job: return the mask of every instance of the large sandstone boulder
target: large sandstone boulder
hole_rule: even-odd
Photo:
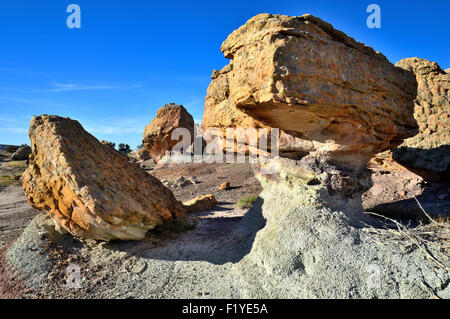
[[[23,160],[27,160],[29,156],[31,153],[31,148],[27,145],[22,145],[16,150],[12,156],[12,160],[19,160],[17,161]]]
[[[187,146],[188,147],[194,142],[194,122],[193,118],[182,105],[177,105],[173,103],[169,103],[158,110],[156,117],[150,124],[145,127],[143,138],[143,143],[145,148],[153,160],[157,163],[166,153],[171,151],[175,145],[182,141]],[[183,128],[188,130],[190,134],[190,141],[183,141],[182,138],[176,139],[172,139],[172,133],[178,128]]]
[[[310,15],[292,17],[280,15],[260,14],[251,19],[243,26],[233,32],[222,45],[221,50],[231,61],[230,65],[216,75],[223,78],[222,82],[228,81],[229,96],[222,107],[241,110],[255,120],[267,126],[280,129],[298,138],[315,141],[315,151],[332,157],[334,161],[343,163],[354,162],[364,166],[371,154],[392,148],[402,143],[403,139],[417,134],[417,125],[412,114],[417,85],[412,73],[395,67],[380,53],[358,42],[319,19]]]
[[[405,140],[393,153],[394,159],[408,167],[420,173],[422,172],[431,178],[449,180],[450,178],[450,75],[442,70],[436,62],[431,62],[427,60],[418,58],[408,58],[399,61],[396,65],[415,74],[418,84],[418,93],[415,102],[414,116],[419,126],[419,134],[411,138]]]
[[[77,121],[56,116],[43,115],[32,118],[29,133],[32,151],[29,165],[23,176],[23,188],[30,205],[37,209],[47,211],[53,219],[58,230],[62,232],[68,232],[75,236],[107,241],[115,239],[128,240],[140,240],[144,238],[147,231],[161,224],[184,216],[186,212],[181,203],[177,201],[171,191],[164,186],[159,180],[129,162],[127,157],[102,144],[94,137],[85,131]]]

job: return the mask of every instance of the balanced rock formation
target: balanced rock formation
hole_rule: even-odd
[[[229,98],[223,104],[223,108],[235,108],[242,111],[258,122],[273,128],[278,128],[298,138],[315,141],[314,150],[342,163],[359,160],[362,166],[372,154],[395,147],[405,139],[417,133],[417,125],[412,115],[413,101],[416,95],[417,84],[412,73],[395,67],[381,54],[349,37],[318,18],[308,15],[293,17],[280,15],[260,14],[251,19],[243,26],[231,34],[222,45],[221,49],[226,58],[232,59],[230,65],[216,75],[228,80]]]
[[[128,158],[107,146],[102,144],[94,137],[85,131],[77,121],[56,116],[44,115],[32,118],[29,133],[32,151],[29,165],[23,176],[23,188],[30,205],[37,209],[46,211],[53,219],[58,230],[62,232],[68,232],[75,236],[107,241],[115,239],[128,240],[140,240],[144,238],[147,231],[161,224],[183,216],[187,213],[181,203],[177,201],[171,191],[164,186],[159,180],[143,171],[139,167],[128,162]]]
[[[418,84],[418,93],[415,102],[414,116],[419,126],[419,134],[404,141],[393,153],[394,159],[408,167],[418,172],[422,172],[431,178],[445,180],[450,180],[450,75],[442,70],[436,62],[431,62],[427,60],[418,58],[409,58],[399,61],[396,65],[415,74]]]
[[[227,98],[221,105],[235,114],[237,109],[246,114],[244,125],[254,122],[272,128],[279,128],[294,137],[311,142],[305,144],[304,155],[295,159],[280,157],[255,165],[256,175],[262,186],[260,207],[254,206],[244,218],[250,218],[260,212],[266,221],[265,226],[252,239],[252,249],[233,269],[239,276],[246,297],[279,298],[353,298],[426,297],[430,294],[422,289],[424,283],[417,276],[424,268],[435,292],[441,295],[448,295],[445,282],[450,278],[448,270],[424,259],[419,249],[407,255],[396,245],[385,241],[389,233],[369,233],[362,222],[377,226],[377,222],[363,212],[361,196],[371,185],[371,175],[367,168],[368,161],[375,153],[395,147],[418,132],[413,113],[417,87],[416,79],[411,72],[394,66],[381,54],[349,37],[321,20],[310,15],[296,17],[262,14],[251,19],[227,38],[221,48],[224,55],[232,60],[229,66],[214,75],[228,84],[229,92],[222,95]],[[374,282],[368,278],[373,270],[380,274]],[[207,98],[206,107],[214,109],[211,105]],[[377,246],[375,242],[384,242],[383,247]]]
[[[12,160],[16,160],[18,161],[23,160],[27,160],[29,156],[31,153],[31,148],[27,145],[22,145],[16,150],[12,156]]]
[[[374,225],[378,223],[362,212],[361,194],[371,186],[370,172],[366,169],[368,160],[376,153],[396,146],[417,133],[417,126],[413,114],[417,83],[412,73],[390,64],[383,55],[356,41],[319,19],[308,15],[296,17],[263,14],[255,17],[230,35],[221,48],[227,58],[231,58],[229,82],[231,105],[268,126],[281,129],[292,136],[311,141],[314,148],[298,159],[277,158],[256,167],[256,175],[263,187],[261,212],[266,222],[265,227],[256,234],[250,253],[234,266],[234,270],[241,275],[241,281],[247,297],[292,298],[391,298],[427,298],[431,293],[423,290],[424,282],[433,282],[432,289],[438,296],[449,296],[446,281],[450,278],[448,269],[423,258],[419,249],[405,255],[397,245],[387,242],[389,232],[370,233],[361,221]],[[424,268],[428,279],[423,280],[416,277]]]
[[[193,118],[182,105],[172,103],[165,105],[157,111],[156,118],[148,125],[145,128],[143,136],[143,143],[145,148],[156,164],[166,153],[171,151],[175,145],[182,142],[185,148],[187,148],[194,142],[194,122]],[[172,133],[178,128],[183,128],[188,130],[190,134],[190,140],[184,142],[182,138],[172,138]]]

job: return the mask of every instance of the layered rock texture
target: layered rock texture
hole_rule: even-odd
[[[417,125],[412,115],[413,106],[417,85],[412,73],[395,67],[380,53],[358,42],[319,19],[310,15],[294,17],[278,15],[262,14],[256,16],[230,35],[222,45],[221,49],[225,56],[231,60],[230,64],[221,71],[214,74],[215,78],[208,91],[206,102],[206,111],[213,108],[218,111],[233,114],[217,118],[224,119],[224,127],[230,124],[256,126],[261,123],[272,128],[278,128],[293,136],[315,142],[314,149],[343,163],[360,159],[363,164],[369,155],[400,145],[404,139],[417,133]],[[238,110],[252,117],[240,117]],[[213,123],[205,121],[203,126],[209,126]],[[218,101],[220,106],[210,106]]]
[[[435,179],[439,179],[450,180],[450,75],[441,69],[437,63],[418,58],[408,58],[399,61],[396,65],[415,74],[418,84],[418,92],[415,104],[414,116],[419,126],[419,134],[413,137],[408,139],[393,152],[394,159],[410,168],[414,170],[421,171]]]
[[[271,140],[271,128],[235,107],[231,98],[230,93],[229,79],[232,75],[232,64],[226,66],[220,71],[214,70],[211,77],[212,81],[208,88],[205,100],[205,107],[202,125],[208,143],[217,142],[224,152],[244,153],[258,154],[259,143],[252,143],[251,139],[247,135],[245,139],[241,139],[237,136],[227,136],[227,129],[255,129],[262,130],[256,134],[258,139],[264,136],[267,140],[267,150],[270,151],[272,147]],[[292,136],[283,131],[280,131],[278,148],[280,153],[286,156],[290,156],[295,157],[315,149],[313,142]]]
[[[158,180],[136,166],[128,162],[128,158],[100,142],[84,130],[77,121],[56,116],[44,115],[32,118],[29,133],[32,151],[29,165],[23,176],[23,188],[30,205],[37,209],[47,211],[53,219],[58,230],[62,232],[68,232],[75,236],[107,241],[115,239],[128,240],[140,240],[144,238],[147,231],[161,224],[184,216],[186,212],[181,203],[177,201],[171,191]]]
[[[410,251],[411,242],[405,234],[392,241],[395,232],[385,228],[367,215],[363,215],[359,195],[349,198],[338,196],[322,187],[327,174],[319,175],[303,159],[299,161],[281,159],[277,162],[273,161],[268,164],[274,174],[269,175],[261,173],[257,175],[264,189],[260,195],[262,204],[261,208],[255,205],[244,218],[243,224],[254,222],[252,214],[260,210],[266,222],[264,228],[257,232],[250,252],[240,262],[233,265],[233,271],[240,276],[239,285],[242,289],[244,298],[436,298],[450,298],[450,277],[448,257],[440,253],[438,247],[427,247],[439,263],[424,254],[422,250],[415,245]]]
[[[150,124],[145,127],[143,138],[143,143],[145,148],[153,160],[157,163],[166,153],[171,151],[174,147],[176,145],[181,142],[186,149],[194,142],[194,122],[193,118],[182,105],[170,103],[158,110],[156,117]],[[187,129],[190,135],[188,140],[184,141],[182,137],[176,136],[172,139],[172,135],[177,128]]]

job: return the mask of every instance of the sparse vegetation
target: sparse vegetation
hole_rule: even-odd
[[[5,163],[5,167],[10,168],[16,168],[20,169],[25,170],[26,166],[27,166],[26,161],[12,161]]]
[[[186,219],[176,220],[171,223],[165,224],[158,227],[149,233],[150,236],[155,235],[160,239],[167,238],[176,238],[180,234],[190,231],[194,230],[197,224],[196,220],[184,218]]]
[[[450,265],[450,250],[448,244],[450,237],[450,225],[448,222],[448,217],[432,218],[423,208],[415,196],[417,203],[427,220],[428,224],[422,224],[422,221],[417,227],[412,227],[404,225],[396,220],[382,215],[370,212],[368,213],[385,221],[385,227],[378,228],[368,225],[364,230],[370,233],[379,235],[385,241],[396,242],[411,248],[416,247],[423,253],[425,257],[431,260],[440,267],[445,268]]]
[[[250,208],[256,200],[257,200],[258,196],[252,196],[248,197],[245,197],[239,200],[237,204],[238,207],[243,208]]]
[[[21,177],[21,175],[0,175],[0,188],[5,187],[12,185],[21,185],[20,179]]]
[[[132,151],[129,145],[128,144],[120,143],[118,146],[118,151],[122,154],[126,155],[130,153]]]

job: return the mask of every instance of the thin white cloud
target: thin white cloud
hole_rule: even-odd
[[[145,126],[150,122],[142,119],[137,119],[131,118],[127,119],[121,118],[106,118],[93,125],[89,122],[84,128],[89,132],[93,134],[99,134],[114,135],[118,136],[130,134],[142,134]]]
[[[141,84],[129,84],[113,85],[107,84],[109,85],[101,84],[86,84],[66,83],[53,83],[54,87],[48,90],[48,91],[52,92],[56,92],[79,91],[102,90],[125,89],[143,88]]]
[[[60,103],[56,103],[50,100],[46,99],[27,98],[11,96],[0,96],[0,100],[1,100],[16,104],[23,104],[38,105],[57,106],[57,107],[64,106]]]
[[[29,121],[25,120],[26,119],[22,116],[17,117],[19,118],[15,118],[8,116],[0,115],[0,131],[3,132],[11,133],[16,134],[23,134],[28,132]]]
[[[28,133],[28,129],[23,127],[14,127],[10,126],[12,127],[0,127],[0,131],[5,132],[16,134],[24,134]]]

